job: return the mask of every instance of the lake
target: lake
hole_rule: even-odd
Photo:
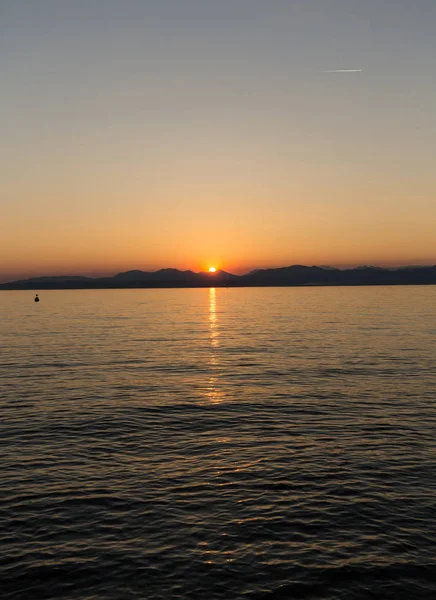
[[[271,288],[140,290],[40,291],[41,302],[35,305],[32,292],[0,292],[0,545],[1,599],[221,599],[434,599],[436,593],[436,286],[393,287]]]

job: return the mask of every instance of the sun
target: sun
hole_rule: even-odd
[[[217,269],[216,268],[212,266],[212,267],[209,268],[209,273],[215,273]]]

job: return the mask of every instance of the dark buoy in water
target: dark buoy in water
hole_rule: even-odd
[[[34,302],[39,302],[40,300],[38,295],[37,293],[34,299]]]

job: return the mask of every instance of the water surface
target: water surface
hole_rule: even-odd
[[[293,599],[436,598],[436,287],[405,287],[43,291],[40,304],[34,304],[32,292],[2,292],[0,296],[0,480],[0,574],[2,598],[120,599]]]

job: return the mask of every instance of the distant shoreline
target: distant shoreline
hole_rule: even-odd
[[[137,270],[120,273],[112,277],[93,278],[80,276],[56,276],[38,277],[0,284],[0,290],[16,290],[107,289],[170,289],[224,287],[331,287],[403,285],[436,285],[436,266],[422,267],[402,267],[398,268],[360,267],[344,270],[311,266],[293,265],[293,266],[271,269],[262,269],[243,275],[236,275],[222,271],[210,273],[164,269],[154,272],[146,272]]]
[[[46,287],[38,286],[30,287],[14,287],[0,286],[0,292],[17,291],[59,291],[110,290],[173,289],[200,289],[221,288],[225,289],[258,288],[325,288],[342,287],[346,288],[357,287],[411,287],[415,286],[424,287],[434,286],[436,283],[415,283],[340,283],[336,284],[332,283],[308,284],[239,284],[226,286],[221,284],[215,285],[194,285],[190,286],[186,285],[181,286],[171,285],[159,285],[125,286],[99,287],[95,286],[83,287],[62,287],[58,286]]]

